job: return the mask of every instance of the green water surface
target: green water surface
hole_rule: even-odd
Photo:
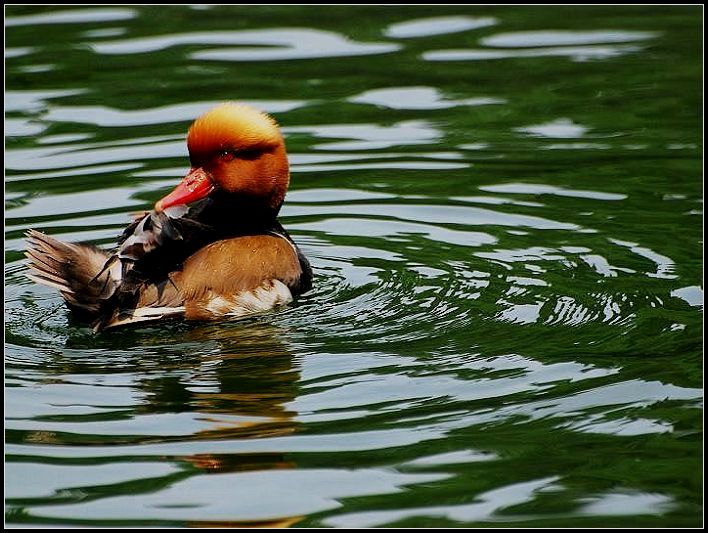
[[[7,6],[5,10],[5,519],[8,526],[203,526],[240,525],[343,527],[666,527],[702,525],[702,339],[703,335],[702,6],[132,6]],[[70,316],[57,292],[26,279],[24,231],[32,227],[62,239],[111,246],[133,212],[144,210],[174,186],[189,167],[184,137],[192,119],[222,100],[239,100],[271,113],[284,129],[292,170],[291,187],[280,219],[314,265],[314,290],[284,309],[239,322],[202,324],[169,323],[95,334]]]

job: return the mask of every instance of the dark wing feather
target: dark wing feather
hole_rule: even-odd
[[[104,303],[101,316],[92,326],[97,330],[125,323],[161,318],[157,312],[154,316],[145,310],[150,307],[176,309],[179,305],[176,288],[169,278],[170,273],[178,269],[185,259],[205,245],[218,239],[218,233],[211,227],[185,215],[187,210],[167,210],[163,212],[151,211],[133,221],[119,238],[117,251],[104,262],[103,270],[109,270],[116,262],[120,264],[120,284]],[[159,296],[151,297],[153,287],[159,288]],[[145,312],[143,316],[138,316],[138,311]]]

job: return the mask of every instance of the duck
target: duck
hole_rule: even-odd
[[[290,182],[289,163],[283,136],[275,118],[243,103],[225,102],[207,111],[192,123],[186,137],[190,169],[174,189],[155,203],[151,210],[138,214],[119,237],[112,252],[91,244],[64,242],[32,228],[27,233],[27,275],[32,281],[58,290],[70,312],[97,332],[115,327],[174,319],[189,321],[206,321],[239,318],[269,311],[289,303],[312,288],[312,269],[309,262],[277,218]]]

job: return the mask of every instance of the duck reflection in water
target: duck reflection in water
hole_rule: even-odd
[[[271,451],[257,445],[243,452],[237,441],[279,438],[290,435],[298,430],[297,413],[287,408],[297,397],[300,374],[296,355],[284,340],[292,337],[279,326],[268,323],[266,318],[251,318],[244,321],[194,325],[167,325],[133,330],[129,338],[122,331],[109,332],[100,338],[76,336],[67,343],[85,349],[84,342],[112,347],[114,351],[91,350],[104,355],[83,360],[59,358],[49,365],[48,371],[60,376],[101,374],[125,372],[139,376],[132,384],[141,401],[132,408],[131,416],[136,419],[145,416],[173,413],[184,416],[199,428],[192,432],[174,425],[165,431],[156,429],[152,435],[132,437],[107,435],[94,436],[93,445],[129,445],[194,442],[196,450],[223,449],[218,443],[231,442],[235,451],[221,453],[201,452],[185,455],[166,455],[161,459],[187,466],[182,471],[151,482],[151,492],[161,485],[165,489],[192,476],[288,469],[297,468],[296,462],[285,453]],[[234,505],[234,521],[193,521],[186,524],[192,527],[287,527],[303,518],[296,516],[275,516],[268,520],[238,521],[238,507]],[[46,435],[33,437],[29,434],[25,439],[47,441]],[[70,444],[57,434],[53,444]],[[119,347],[124,344],[129,350],[129,358]]]

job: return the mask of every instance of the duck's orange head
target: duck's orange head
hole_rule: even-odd
[[[212,109],[194,121],[189,130],[187,140],[191,166],[190,171],[174,190],[155,204],[155,211],[161,211],[175,205],[188,204],[208,196],[218,190],[258,205],[262,205],[276,215],[282,203],[289,183],[289,167],[283,138],[275,121],[268,115],[246,105],[234,103],[224,103]]]

